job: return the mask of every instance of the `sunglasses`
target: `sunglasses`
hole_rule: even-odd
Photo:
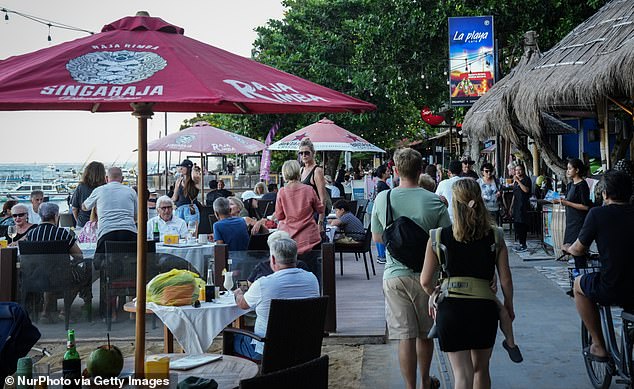
[[[12,214],[13,219],[14,218],[20,217],[24,217],[28,214],[26,213],[19,213],[15,214]]]
[[[298,155],[302,156],[304,155],[308,156],[311,155],[311,151],[300,151],[299,150]]]
[[[481,171],[483,171],[483,172],[487,173],[491,173],[493,171],[485,169]]]
[[[173,209],[173,206],[161,206],[163,207],[158,207],[163,210]]]

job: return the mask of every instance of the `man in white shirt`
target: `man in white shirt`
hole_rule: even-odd
[[[165,234],[178,235],[182,238],[186,238],[188,233],[187,224],[184,220],[173,214],[174,204],[169,196],[164,195],[158,198],[156,204],[156,208],[158,211],[158,215],[147,221],[147,229],[148,233],[152,233],[154,230],[154,225],[158,223],[158,227],[160,235],[160,240],[162,241]]]
[[[276,232],[269,237],[270,255],[270,265],[275,273],[257,279],[244,294],[240,289],[234,291],[237,305],[243,309],[255,308],[257,316],[254,330],[255,334],[262,337],[266,335],[271,299],[294,299],[319,297],[319,285],[316,277],[310,272],[297,268],[297,243],[288,237],[275,238]],[[234,347],[237,352],[253,360],[262,360],[263,344],[248,337],[236,334],[234,341]]]
[[[462,165],[460,161],[454,160],[450,162],[448,170],[448,174],[450,178],[443,180],[439,183],[435,193],[440,196],[441,200],[447,205],[449,216],[453,223],[452,195],[452,189],[454,182],[464,177],[460,177],[462,170]]]
[[[97,240],[96,253],[105,253],[105,241],[136,241],[137,237],[136,221],[137,207],[137,193],[131,188],[122,184],[123,178],[121,169],[117,167],[112,167],[108,169],[106,177],[107,184],[95,188],[89,197],[83,202],[82,207],[83,211],[88,211],[96,206],[98,219]]]
[[[28,207],[28,222],[34,224],[41,224],[41,218],[39,214],[39,208],[43,201],[44,193],[40,190],[33,190],[30,195],[30,201],[32,206]]]

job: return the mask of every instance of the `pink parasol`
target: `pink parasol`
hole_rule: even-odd
[[[316,151],[341,151],[364,152],[373,152],[384,153],[385,151],[374,145],[362,138],[338,126],[332,121],[325,117],[317,122],[303,128],[285,137],[268,147],[269,150],[279,150],[298,151],[301,140],[305,138],[310,138]]]
[[[259,141],[214,127],[205,122],[197,122],[191,127],[182,130],[170,135],[154,141],[148,144],[148,151],[170,151],[193,152],[207,154],[249,154],[258,152],[264,149],[265,145]]]
[[[132,111],[138,122],[138,208],[137,283],[135,369],[137,375],[143,376],[145,355],[146,251],[147,185],[147,120],[157,111],[182,112],[265,113],[334,112],[362,112],[377,109],[374,105],[354,98],[184,36],[184,29],[140,12],[136,17],[126,17],[104,26],[101,33],[0,61],[0,110],[88,110],[94,112]]]
[[[187,128],[175,133],[152,142],[148,144],[148,151],[163,151],[196,152],[201,154],[201,163],[204,163],[203,154],[248,154],[255,153],[264,149],[265,145],[259,141],[237,134],[216,128],[210,125],[206,122],[197,122],[191,127]],[[202,169],[202,177],[201,182],[202,197],[204,200],[204,173],[205,169]]]

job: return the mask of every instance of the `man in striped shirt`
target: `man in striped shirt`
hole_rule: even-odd
[[[59,206],[54,203],[47,202],[40,205],[38,212],[41,218],[41,222],[39,225],[28,232],[24,239],[27,241],[40,241],[63,240],[68,241],[69,245],[69,253],[74,259],[79,260],[83,259],[82,253],[74,237],[66,229],[57,227],[59,216]]]
[[[66,229],[57,227],[59,219],[59,205],[47,202],[40,205],[38,212],[41,219],[41,223],[27,233],[23,240],[30,241],[67,241],[69,246],[69,254],[76,260],[80,261],[84,258],[75,238]],[[52,315],[55,310],[57,297],[55,293],[44,292],[44,311],[42,314],[42,319],[51,323],[56,322],[56,318]],[[87,307],[91,304],[92,294],[90,287],[82,287],[79,291],[79,295],[84,301],[84,306]],[[85,277],[90,277],[90,271],[86,268],[82,268]],[[59,313],[64,316],[64,311]],[[68,274],[69,279],[73,276]]]

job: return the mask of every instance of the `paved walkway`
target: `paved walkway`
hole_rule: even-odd
[[[510,253],[510,260],[515,290],[514,297],[516,316],[514,324],[517,343],[520,345],[525,361],[518,365],[511,361],[501,345],[503,337],[499,331],[491,362],[492,388],[546,388],[550,389],[591,388],[580,351],[580,323],[575,308],[573,300],[565,294],[565,263],[550,260],[523,262],[516,253]],[[361,388],[403,388],[397,356],[397,343],[391,342],[386,345],[366,345],[362,371]],[[445,354],[437,351],[432,366],[432,373],[442,379],[444,389],[453,387],[448,360]]]

